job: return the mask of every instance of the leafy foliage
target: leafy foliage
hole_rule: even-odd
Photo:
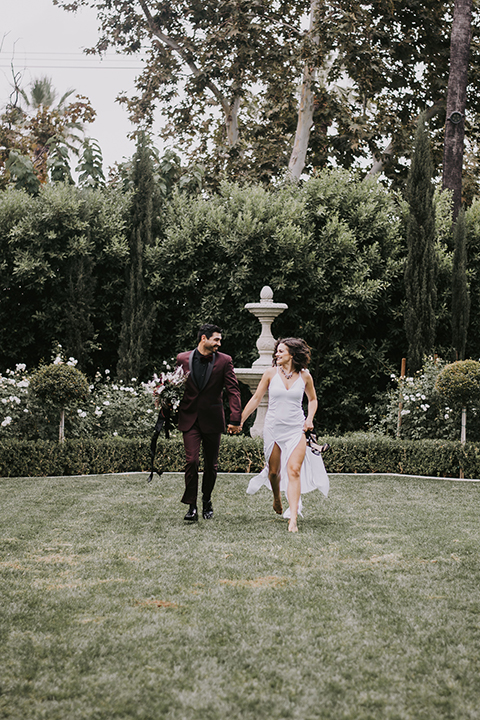
[[[78,165],[76,169],[79,173],[78,182],[79,186],[86,186],[98,188],[105,184],[105,179],[103,171],[103,159],[101,149],[98,143],[94,140],[90,139],[86,139],[82,144],[82,154]]]
[[[466,271],[467,267],[466,244],[465,211],[462,207],[459,213],[456,220],[453,233],[455,249],[454,253],[452,275],[452,344],[459,360],[464,360],[470,311],[470,300],[468,290]]]
[[[322,173],[302,189],[287,185],[268,192],[258,187],[244,188],[224,183],[219,194],[211,196],[207,202],[175,195],[167,209],[164,238],[146,254],[152,292],[159,298],[160,330],[153,339],[154,357],[165,357],[173,346],[177,351],[193,345],[198,326],[203,322],[214,321],[225,329],[224,350],[233,355],[236,366],[250,366],[256,356],[254,348],[259,331],[258,321],[243,309],[244,303],[256,301],[264,284],[271,285],[276,301],[288,303],[288,310],[275,320],[273,331],[276,337],[302,335],[313,348],[313,371],[321,408],[318,421],[324,428],[359,425],[371,381],[381,383],[388,366],[387,355],[394,338],[384,332],[391,316],[389,301],[399,277],[399,219],[394,201],[383,188],[373,183],[361,183],[342,171]]]
[[[30,390],[43,402],[60,409],[77,405],[82,401],[86,400],[89,392],[89,387],[87,379],[77,368],[67,363],[60,362],[40,367],[32,376],[30,380]]]
[[[480,437],[480,397],[476,383],[479,363],[469,360],[463,371],[461,363],[447,364],[443,359],[436,357],[425,358],[423,366],[416,374],[403,377],[391,374],[392,387],[378,397],[377,403],[369,407],[370,416],[369,429],[376,433],[414,440],[438,439],[453,440],[457,439],[461,416],[462,400],[467,397],[467,404],[470,410],[469,433],[477,442]]]
[[[272,190],[223,182],[219,194],[198,193],[200,176],[188,179],[172,156],[154,162],[151,244],[143,251],[144,290],[159,308],[144,371],[124,377],[124,385],[130,385],[132,376],[144,380],[162,369],[161,359],[193,346],[199,324],[210,319],[225,329],[223,349],[233,356],[236,367],[250,366],[256,358],[256,341],[261,330],[258,321],[244,309],[245,302],[256,302],[265,283],[273,288],[275,301],[288,303],[288,310],[274,321],[274,336],[303,335],[313,350],[312,369],[319,397],[318,429],[334,432],[362,427],[367,418],[364,408],[389,384],[389,377],[405,355],[403,266],[405,258],[404,219],[407,205],[376,182],[362,182],[344,170],[324,171],[305,184],[279,184]],[[78,357],[80,369],[93,378],[97,369],[116,368],[129,259],[133,208],[131,175],[125,167],[123,179],[104,189],[79,188],[63,183],[41,188],[37,198],[11,188],[0,194],[0,367],[2,371],[23,361],[31,368],[50,359],[52,347],[60,340],[68,356]],[[449,193],[438,193],[435,197],[439,289],[437,351],[452,361],[450,312],[453,247],[451,233]],[[468,273],[472,303],[472,327],[465,352],[472,357],[480,357],[477,310],[480,302],[480,268],[478,264],[480,236],[480,208],[474,203],[466,214],[466,237],[469,250]],[[181,178],[191,193],[179,188]]]
[[[27,373],[25,364],[18,364],[14,370],[8,370],[0,379],[0,437],[30,440],[55,440],[58,436],[58,408],[67,406],[76,407],[76,411],[68,414],[65,418],[66,435],[70,438],[127,438],[150,437],[155,423],[155,408],[153,398],[154,380],[145,384],[134,379],[127,383],[112,380],[109,371],[96,374],[93,382],[85,387],[82,374],[72,373],[76,368],[67,364],[49,365]],[[50,395],[50,386],[59,380],[60,385]]]
[[[480,450],[478,444],[436,440],[415,441],[376,437],[365,432],[341,437],[322,437],[332,446],[324,460],[328,473],[388,473],[442,477],[458,477],[462,469],[466,478],[478,478],[480,471]],[[0,477],[32,477],[148,471],[150,467],[150,439],[143,437],[69,439],[60,444],[42,440],[34,442],[0,437]],[[223,436],[219,456],[219,471],[225,473],[247,473],[260,472],[264,465],[262,441],[257,438]],[[167,440],[160,436],[157,444],[156,467],[164,472],[182,472],[184,465],[184,448],[182,438],[177,436]]]
[[[376,0],[368,3],[357,0],[276,0],[267,4],[254,0],[152,0],[53,0],[71,12],[85,4],[97,10],[100,37],[91,52],[103,53],[109,45],[126,54],[145,53],[145,68],[137,80],[137,92],[132,97],[120,96],[135,123],[150,124],[159,112],[164,118],[164,135],[208,166],[207,182],[216,186],[221,177],[266,183],[286,170],[299,115],[299,88],[305,68],[315,68],[313,125],[310,129],[306,171],[333,164],[348,168],[373,157],[392,181],[404,187],[417,117],[426,110],[433,124],[435,168],[441,165],[454,0]],[[471,114],[479,111],[478,85],[480,16],[475,2],[467,108]],[[314,14],[312,32],[304,31],[308,12]],[[473,122],[469,134],[476,133]]]
[[[467,261],[466,270],[470,306],[468,332],[467,334],[465,356],[467,358],[480,359],[480,202],[475,200],[465,214],[465,234]]]
[[[377,403],[370,406],[369,429],[379,434],[399,437],[403,439],[415,440],[438,439],[453,440],[457,439],[457,429],[459,421],[459,412],[442,397],[436,387],[436,380],[447,363],[441,358],[427,357],[424,361],[422,368],[413,375],[402,377],[392,373],[391,378],[391,387],[379,396]],[[477,420],[474,435],[480,431]]]
[[[415,372],[421,367],[424,356],[433,352],[435,340],[436,306],[437,293],[436,286],[437,263],[435,243],[435,220],[432,183],[433,167],[430,150],[429,138],[425,128],[425,123],[423,115],[418,124],[415,139],[415,147],[407,185],[407,197],[410,211],[407,220],[407,242],[408,252],[405,270],[405,326],[408,342],[408,366],[411,372]]]
[[[125,234],[128,197],[116,190],[82,190],[59,182],[56,186],[44,186],[35,199],[22,192],[10,189],[0,194],[0,281],[3,301],[0,306],[0,366],[4,368],[17,364],[21,359],[31,368],[41,360],[49,359],[56,342],[61,341],[67,354],[76,357],[82,370],[91,370],[101,359],[101,367],[108,367],[117,353],[124,284],[124,271],[128,248]]]
[[[71,363],[60,362],[45,366],[42,366],[32,374],[30,385],[30,390],[39,402],[50,408],[56,408],[60,413],[59,436],[60,443],[64,441],[65,410],[77,405],[88,396],[89,388],[87,378]]]
[[[33,194],[37,194],[39,185],[48,181],[49,170],[53,181],[71,180],[68,158],[68,152],[77,148],[84,125],[93,122],[96,114],[87,97],[76,95],[73,102],[66,102],[73,91],[67,91],[55,105],[56,93],[49,78],[35,78],[30,85],[30,96],[22,89],[18,87],[14,101],[8,104],[0,117],[0,188],[4,189],[13,181],[17,188],[23,188]]]
[[[467,407],[478,406],[480,403],[480,361],[468,360],[458,361],[448,365],[441,371],[436,381],[436,390],[454,406]]]
[[[39,192],[40,183],[34,169],[33,161],[28,157],[20,154],[14,150],[10,150],[9,156],[5,163],[5,170],[9,177],[13,179],[17,189],[22,189],[35,196]]]
[[[159,199],[154,181],[151,145],[145,133],[141,133],[138,139],[136,152],[133,161],[132,183],[133,189],[131,211],[129,253],[126,288],[123,308],[117,371],[120,379],[127,380],[133,376],[143,376],[147,368],[153,325],[156,313],[155,303],[146,291],[145,285],[144,258],[146,248],[153,244],[155,227],[154,210],[154,202]]]

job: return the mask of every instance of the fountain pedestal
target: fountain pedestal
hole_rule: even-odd
[[[248,385],[251,392],[255,392],[263,374],[272,364],[272,356],[276,341],[271,332],[271,326],[275,318],[288,308],[287,303],[273,303],[273,290],[268,286],[264,286],[260,292],[260,303],[247,303],[244,307],[258,318],[262,326],[261,333],[256,343],[259,355],[250,368],[234,368],[238,380]],[[266,393],[257,409],[255,422],[250,432],[252,437],[262,437],[265,417],[268,405],[268,393]]]

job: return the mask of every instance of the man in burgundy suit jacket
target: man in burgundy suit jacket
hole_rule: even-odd
[[[185,386],[184,395],[179,407],[178,426],[183,435],[186,458],[185,475],[185,491],[181,501],[190,507],[184,519],[188,521],[198,521],[197,501],[200,446],[203,446],[204,469],[202,483],[203,519],[213,518],[213,508],[211,498],[217,475],[218,457],[221,435],[225,428],[225,420],[222,397],[224,388],[227,394],[230,410],[230,423],[227,430],[231,435],[240,432],[241,402],[239,386],[234,372],[232,358],[228,355],[218,352],[223,334],[218,326],[206,323],[199,330],[197,340],[198,344],[196,350],[180,353],[177,357],[177,365],[181,365],[185,371],[190,373]]]

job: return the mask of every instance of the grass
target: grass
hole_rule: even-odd
[[[72,478],[10,479],[0,480],[0,718],[64,720],[135,718],[146,720],[272,720],[461,719],[480,718],[480,484],[415,478],[332,476],[329,500],[315,492],[304,497],[305,520],[300,520],[298,535],[287,534],[286,522],[274,515],[267,491],[246,496],[247,475],[220,475],[214,497],[215,519],[191,525],[183,523],[182,475],[169,474],[147,486],[146,474]]]

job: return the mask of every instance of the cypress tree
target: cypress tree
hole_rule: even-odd
[[[415,372],[422,367],[424,356],[433,352],[435,337],[436,280],[437,262],[435,247],[435,221],[432,178],[433,170],[429,138],[426,129],[423,115],[417,125],[413,155],[407,183],[407,197],[409,208],[406,228],[407,248],[407,257],[405,271],[405,291],[406,295],[405,326],[408,344],[408,366],[411,373]]]
[[[132,183],[133,188],[129,248],[129,262],[127,267],[126,288],[123,309],[117,372],[118,378],[127,382],[133,378],[142,378],[147,370],[155,313],[155,306],[149,299],[146,291],[144,271],[144,255],[146,247],[153,244],[153,211],[155,192],[153,152],[146,134],[141,132],[138,137],[136,151],[133,158]]]
[[[470,311],[470,300],[468,290],[466,272],[467,255],[466,254],[466,243],[465,210],[462,208],[459,213],[455,224],[453,233],[455,250],[454,251],[452,278],[452,343],[455,351],[457,360],[464,360]]]

